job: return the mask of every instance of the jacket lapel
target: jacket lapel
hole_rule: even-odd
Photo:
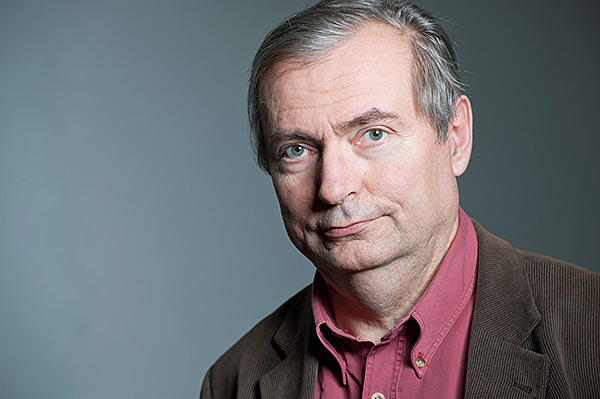
[[[532,295],[522,261],[514,248],[506,242],[485,231],[478,223],[474,221],[479,243],[478,276],[475,307],[469,344],[465,393],[465,398],[487,398],[492,397],[515,398],[543,398],[545,394],[549,370],[549,361],[546,356],[527,349],[525,344],[541,319]]]
[[[318,369],[318,359],[316,353],[316,335],[314,331],[314,321],[312,313],[311,296],[312,290],[308,288],[287,315],[274,337],[274,344],[280,349],[284,356],[283,361],[274,368],[260,378],[259,383],[261,398],[269,399],[294,398],[313,399]]]
[[[259,383],[261,392],[261,398],[269,399],[294,398],[310,399],[314,398],[316,380],[318,369],[318,359],[310,353],[304,353],[302,349],[297,349],[290,354],[285,360],[272,370],[261,378]]]

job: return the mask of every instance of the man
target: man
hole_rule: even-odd
[[[250,331],[209,370],[202,388],[201,398],[284,398],[511,397],[600,397],[599,323],[600,276],[554,259],[518,250],[471,221],[460,207],[456,178],[467,169],[472,147],[472,114],[469,99],[464,95],[452,44],[437,20],[415,5],[389,1],[367,0],[327,0],[285,21],[266,37],[254,60],[249,93],[249,112],[259,164],[271,175],[288,235],[296,247],[317,267],[314,284],[299,293]]]

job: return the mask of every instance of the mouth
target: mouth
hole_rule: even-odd
[[[366,229],[371,223],[374,219],[362,221],[343,226],[338,226],[326,228],[321,230],[321,234],[329,238],[341,238],[359,233]]]

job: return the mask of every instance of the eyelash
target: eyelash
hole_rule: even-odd
[[[312,149],[310,147],[303,144],[292,144],[281,147],[277,154],[277,159],[280,161],[286,158],[292,160],[301,158],[307,155],[306,153]],[[362,133],[359,138],[358,143],[365,141],[365,142],[370,144],[382,142],[389,134],[385,129],[379,128],[370,128]],[[380,132],[383,136],[378,140],[371,140],[367,141],[364,137],[373,132]],[[304,151],[300,156],[294,157],[290,156],[288,152],[295,147],[301,147]]]

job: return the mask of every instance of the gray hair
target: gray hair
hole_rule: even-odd
[[[266,120],[268,113],[261,91],[261,80],[269,68],[283,60],[296,60],[309,64],[321,60],[344,40],[350,37],[362,25],[375,22],[390,24],[409,39],[414,59],[413,66],[413,94],[417,101],[417,111],[431,122],[436,130],[438,143],[447,139],[447,129],[454,115],[454,101],[465,92],[459,73],[457,56],[452,43],[440,21],[415,4],[394,0],[323,0],[315,5],[283,21],[265,37],[253,60],[248,93],[248,113],[252,135],[252,141],[259,166],[268,173],[269,169],[268,142]]]

